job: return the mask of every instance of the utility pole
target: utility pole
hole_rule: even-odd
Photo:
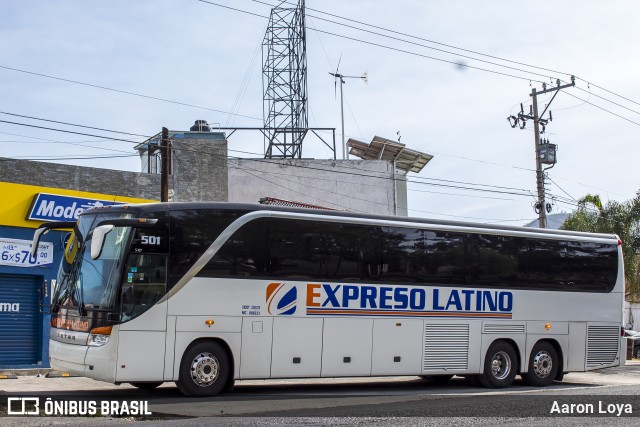
[[[561,86],[559,78],[556,82],[556,87],[547,89],[546,84],[543,83],[543,91],[538,91],[533,87],[530,95],[532,99],[532,108],[529,114],[524,114],[524,110],[521,103],[521,111],[517,117],[513,116],[507,117],[513,129],[520,124],[520,130],[525,128],[527,119],[533,120],[534,124],[536,175],[537,201],[535,208],[539,217],[539,228],[547,228],[547,204],[545,200],[545,175],[542,163],[555,165],[556,161],[555,150],[556,146],[552,144],[545,144],[553,148],[553,154],[551,157],[548,152],[542,153],[541,149],[540,134],[544,132],[544,127],[552,120],[551,111],[549,111],[549,119],[544,119],[543,117],[559,90],[575,86],[575,77],[571,75],[571,83],[567,84]],[[550,92],[555,92],[553,96],[545,108],[541,115],[538,114],[537,96]],[[540,126],[542,123],[543,129],[541,133]]]
[[[539,227],[546,229],[547,227],[546,207],[544,181],[544,174],[542,168],[542,164],[540,160],[540,123],[538,114],[537,97],[537,93],[535,88],[532,88],[531,97],[532,97],[534,126],[535,144],[536,174],[536,178],[538,201]]]
[[[167,128],[163,127],[162,130],[162,134],[160,146],[162,160],[161,169],[161,202],[168,202],[169,184],[169,134]]]

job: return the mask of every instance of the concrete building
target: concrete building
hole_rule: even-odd
[[[312,160],[298,159],[276,160],[254,159],[228,159],[229,190],[228,201],[235,202],[257,203],[261,198],[270,197],[288,200],[340,210],[388,215],[396,215],[398,211],[397,201],[398,197],[395,181],[396,176],[392,163],[385,161],[345,160]]]

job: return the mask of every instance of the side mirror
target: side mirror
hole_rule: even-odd
[[[93,235],[91,241],[91,257],[94,261],[100,257],[104,244],[105,237],[109,232],[113,230],[114,225],[101,225],[97,227],[93,230]]]
[[[32,258],[37,252],[40,239],[43,235],[51,229],[73,229],[75,222],[66,222],[54,222],[44,223],[38,227],[35,232],[32,242],[31,251]]]
[[[39,228],[35,231],[34,236],[32,241],[31,252],[30,256],[34,257],[37,252],[40,240],[42,235],[49,231],[47,228]]]

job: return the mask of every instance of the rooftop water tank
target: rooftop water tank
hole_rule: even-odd
[[[190,128],[190,131],[199,132],[209,132],[212,130],[206,120],[196,120],[194,125]]]

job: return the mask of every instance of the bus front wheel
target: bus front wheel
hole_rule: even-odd
[[[221,392],[227,384],[230,373],[230,365],[228,356],[226,352],[218,343],[203,341],[191,346],[184,354],[180,365],[179,378],[177,382],[177,386],[181,393],[190,396],[212,396]]]
[[[483,373],[476,378],[482,385],[489,388],[502,388],[510,386],[514,381],[517,371],[517,356],[513,346],[506,342],[502,341],[497,341],[492,343],[487,352],[485,359]]]
[[[548,342],[543,341],[537,343],[532,350],[529,360],[527,375],[524,377],[529,385],[539,387],[548,386],[553,382],[557,375],[559,367],[559,359],[555,347]]]

